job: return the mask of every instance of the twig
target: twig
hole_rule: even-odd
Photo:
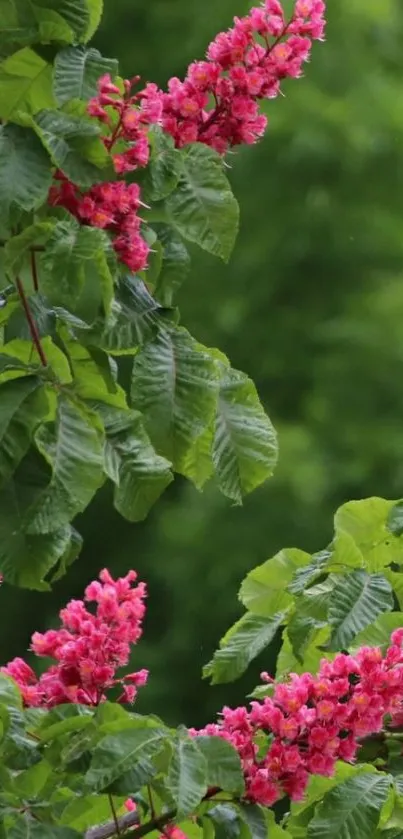
[[[115,825],[115,829],[117,836],[121,836],[121,832],[119,823],[115,807],[111,793],[108,793],[108,797],[113,819]]]
[[[175,817],[176,811],[174,810],[164,815],[152,819],[143,825],[139,825],[139,815],[135,812],[128,813],[117,819],[119,829],[121,834],[138,824],[138,827],[131,831],[131,839],[140,839],[156,829],[160,830]],[[109,839],[116,834],[116,824],[114,820],[103,825],[90,828],[86,831],[84,839]]]
[[[35,251],[32,247],[30,251],[31,269],[34,291],[37,292],[39,291],[39,286],[37,269],[36,262]]]
[[[20,278],[16,276],[16,286],[24,311],[29,328],[32,340],[43,367],[47,367],[47,360],[42,347],[38,330],[27,300],[24,288]]]

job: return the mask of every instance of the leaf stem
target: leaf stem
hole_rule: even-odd
[[[33,343],[40,359],[43,368],[48,366],[46,357],[41,344],[39,332],[28,303],[23,284],[19,276],[17,276],[15,280],[16,286],[24,311]]]
[[[119,823],[114,803],[113,798],[111,793],[108,793],[108,797],[111,810],[115,827],[115,831],[117,836],[121,836],[121,832]]]

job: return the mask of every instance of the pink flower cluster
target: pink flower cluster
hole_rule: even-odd
[[[118,702],[130,703],[134,701],[138,688],[146,683],[149,671],[143,670],[115,679],[116,670],[128,664],[130,653],[130,645],[136,643],[142,634],[142,622],[145,612],[146,587],[143,583],[132,586],[138,575],[132,570],[125,577],[114,580],[106,569],[99,574],[100,582],[94,581],[86,588],[84,600],[72,600],[60,613],[61,629],[33,634],[31,648],[36,655],[53,658],[57,663],[48,668],[38,679],[34,672],[22,658],[16,658],[0,670],[14,679],[20,688],[25,705],[29,707],[40,706],[49,707],[72,702],[95,706],[106,699],[105,691],[118,686],[121,690]],[[85,603],[96,603],[96,608],[91,612]]]
[[[178,148],[197,141],[213,147],[222,155],[231,147],[242,144],[254,144],[263,134],[267,124],[267,118],[259,112],[259,100],[275,98],[279,94],[281,81],[287,77],[297,78],[301,75],[303,63],[309,59],[312,40],[323,40],[325,24],[324,18],[325,4],[322,0],[296,0],[293,17],[287,23],[280,0],[265,0],[260,6],[252,8],[246,16],[234,19],[234,27],[227,32],[218,34],[207,50],[207,60],[192,63],[183,82],[173,77],[168,84],[168,93],[164,94],[162,124],[164,130],[172,135]]]
[[[84,194],[59,171],[55,176],[58,183],[51,187],[48,198],[50,205],[64,207],[83,224],[107,230],[112,234],[112,244],[119,259],[128,266],[131,271],[136,272],[146,268],[150,248],[141,233],[141,219],[138,215],[138,210],[142,203],[140,199],[140,187],[135,183],[127,184],[123,181],[110,182],[95,185]]]
[[[359,747],[359,739],[382,730],[385,716],[390,715],[393,722],[402,711],[403,689],[403,628],[392,633],[391,645],[383,658],[380,648],[364,647],[354,656],[339,653],[332,662],[323,659],[318,676],[291,674],[288,682],[273,686],[273,695],[260,702],[253,701],[249,710],[245,707],[223,709],[221,721],[200,731],[190,730],[192,735],[217,735],[232,743],[240,755],[246,784],[246,798],[269,807],[286,794],[294,800],[301,800],[311,774],[329,776],[333,774],[337,760],[354,761]]]

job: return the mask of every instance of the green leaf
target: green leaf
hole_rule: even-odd
[[[212,660],[203,668],[203,677],[211,677],[212,684],[224,683],[234,681],[244,673],[251,661],[271,643],[286,616],[286,612],[282,611],[269,618],[260,617],[247,612],[238,622],[233,625],[220,642],[220,648],[216,651]]]
[[[12,825],[7,831],[7,839],[82,839],[82,834],[68,827],[64,827],[53,824],[46,824],[31,817],[28,813],[16,817]]]
[[[54,94],[60,106],[71,99],[79,99],[87,101],[96,95],[98,79],[103,75],[108,73],[112,76],[116,76],[119,67],[116,60],[105,58],[100,54],[98,50],[80,45],[68,47],[59,51],[55,59],[54,70]]]
[[[0,487],[9,479],[28,450],[36,430],[49,411],[49,404],[45,388],[36,377],[30,376],[23,379],[18,379],[3,383],[0,390]]]
[[[182,240],[175,232],[172,228],[166,225],[158,225],[157,231],[158,235],[158,240],[162,245],[163,250],[162,257],[162,264],[155,290],[155,298],[164,306],[172,306],[175,295],[188,275],[190,268],[190,256]]]
[[[268,839],[268,833],[266,819],[266,813],[263,807],[256,804],[246,803],[238,805],[238,811],[243,821],[248,828],[251,839]],[[269,832],[270,839],[274,839],[274,836],[271,828]],[[273,815],[269,810],[268,814]]]
[[[232,193],[230,185],[224,173],[222,160],[216,152],[204,145],[196,143],[189,146],[182,154],[182,172],[177,188],[166,198],[166,209],[171,222],[182,236],[190,241],[194,242],[207,251],[228,261],[237,235],[239,219],[239,210],[237,202]]]
[[[114,355],[134,354],[140,345],[149,340],[156,332],[161,323],[164,311],[160,304],[153,299],[143,282],[132,276],[128,275],[118,278],[114,299],[112,302],[109,316],[96,323],[94,327],[80,336],[86,344],[98,347]]]
[[[219,737],[213,736],[198,736],[196,742],[206,761],[206,781],[209,788],[218,788],[226,792],[236,793],[240,795],[244,792],[244,779],[239,754],[231,744]]]
[[[18,275],[33,245],[43,245],[48,239],[52,232],[54,226],[52,222],[38,222],[24,229],[21,233],[10,238],[6,243],[4,250],[4,267],[6,272],[14,276]]]
[[[45,22],[54,25],[59,19],[66,23],[78,41],[84,41],[90,26],[90,14],[87,0],[33,0],[34,9],[41,12],[39,18],[43,27]]]
[[[141,414],[134,411],[116,411],[112,409],[103,409],[101,413],[106,432],[105,453],[105,470],[109,477],[116,485],[114,496],[115,508],[130,521],[140,521],[144,519],[153,505],[173,479],[169,462],[164,458],[157,455],[144,428]]]
[[[277,461],[278,449],[276,433],[260,402],[253,382],[243,373],[232,369],[228,364],[220,363],[221,379],[213,451],[213,460],[219,486],[223,494],[240,504],[243,497],[254,490],[272,475]]]
[[[34,114],[41,109],[53,107],[54,101],[52,90],[52,67],[32,49],[25,47],[7,58],[0,66],[0,119],[9,120],[20,115],[22,111]]]
[[[12,208],[17,207],[24,210],[29,211],[37,207],[45,201],[51,182],[51,173],[50,162],[47,155],[33,131],[10,124],[0,126],[0,212],[6,222]]]
[[[131,392],[132,405],[143,414],[146,429],[157,452],[172,462],[175,470],[192,480],[196,486],[202,486],[211,471],[210,455],[213,423],[216,410],[218,387],[218,373],[214,361],[185,329],[160,330],[154,340],[145,345],[134,359]]]
[[[41,289],[46,295],[51,303],[69,308],[73,310],[82,293],[89,265],[93,263],[101,288],[106,309],[110,307],[113,294],[113,281],[114,259],[110,241],[105,231],[87,226],[82,226],[72,218],[68,221],[60,221],[55,226],[46,247],[38,262]]]
[[[93,795],[82,796],[75,798],[67,804],[61,815],[60,820],[63,825],[67,825],[77,830],[82,831],[111,820],[111,808],[110,799],[108,795],[97,794]]]
[[[293,652],[298,661],[302,664],[304,660],[304,656],[307,649],[316,637],[317,631],[328,625],[328,611],[329,597],[333,590],[333,585],[329,578],[323,583],[315,586],[305,591],[295,602],[295,610],[288,623],[287,630],[288,637],[291,643]]]
[[[354,640],[354,647],[359,648],[363,646],[380,647],[385,650],[389,646],[391,633],[395,630],[403,627],[403,614],[400,612],[388,612],[382,614],[369,626],[358,633]]]
[[[294,574],[292,580],[287,587],[287,591],[293,594],[298,594],[303,593],[305,589],[313,583],[316,579],[322,575],[327,566],[332,554],[328,551],[322,551],[322,552],[315,554],[310,558],[308,560],[308,564],[303,563],[302,567],[297,569]],[[308,557],[310,555],[304,555]]]
[[[93,183],[101,180],[103,176],[101,169],[109,163],[109,156],[99,135],[99,130],[97,124],[89,118],[61,112],[56,110],[46,109],[40,111],[30,118],[29,123],[36,133],[50,157],[55,167],[59,168],[74,183],[82,187],[91,187]]]
[[[241,827],[238,812],[235,807],[228,804],[218,804],[206,813],[206,817],[213,822],[215,830],[215,839],[238,839]]]
[[[59,330],[72,372],[74,392],[81,399],[104,403],[118,408],[127,409],[126,396],[124,390],[116,383],[116,371],[113,359],[105,353],[95,348],[86,348],[69,333],[69,331],[62,326]]]
[[[87,28],[86,35],[86,41],[90,41],[93,36],[98,28],[101,21],[103,9],[103,0],[85,0],[89,11],[89,24]]]
[[[207,792],[207,762],[202,752],[198,747],[197,742],[185,733],[179,733],[174,746],[174,751],[170,764],[166,783],[176,805],[178,820],[193,812]]]
[[[90,768],[85,777],[85,783],[88,788],[100,791],[108,786],[116,779],[130,771],[133,785],[133,792],[135,792],[142,786],[150,781],[156,771],[152,763],[152,758],[156,756],[163,744],[166,735],[163,730],[154,728],[126,729],[114,735],[107,735],[95,746]]]
[[[335,585],[329,601],[329,621],[332,627],[332,633],[328,649],[335,650],[347,648],[359,632],[374,622],[380,613],[391,610],[393,606],[393,596],[391,586],[382,574],[374,574],[370,575],[363,571],[359,570],[339,579]]]
[[[182,153],[175,147],[173,138],[169,135],[163,132],[161,128],[156,127],[150,131],[151,152],[149,164],[146,171],[146,176],[144,186],[145,194],[145,198],[151,202],[159,201],[167,197],[177,187],[182,168]]]
[[[23,798],[33,798],[38,797],[53,771],[51,764],[47,760],[43,759],[26,770],[22,771],[14,778],[13,787],[16,793]]]
[[[376,772],[361,774],[330,790],[325,796],[308,827],[308,839],[361,839],[372,836],[378,824],[381,809],[388,795],[391,782],[390,776]]]
[[[98,417],[81,403],[61,394],[59,395],[55,427],[44,426],[37,432],[36,441],[39,449],[52,468],[52,474],[50,482],[35,504],[29,522],[29,534],[48,534],[56,529],[66,526],[71,519],[86,508],[97,490],[103,484],[103,431]]]
[[[20,691],[15,682],[8,676],[0,672],[0,703],[8,708],[16,708],[22,711],[22,699]]]
[[[290,588],[289,584],[299,572],[303,572],[309,568],[310,555],[297,549],[284,549],[261,565],[253,569],[242,582],[239,597],[244,606],[253,613],[264,617],[269,617],[292,603],[292,597],[288,592]]]
[[[384,499],[374,497],[359,501],[351,501],[342,506],[337,512],[335,518],[335,525],[336,535],[340,530],[346,532],[352,537],[364,560],[366,570],[370,572],[376,572],[393,562],[399,562],[402,554],[403,538],[390,530],[388,525],[389,517],[396,504],[396,501],[388,501]]]
[[[336,765],[335,771],[332,777],[326,777],[311,775],[309,781],[303,800],[300,802],[291,802],[290,814],[287,819],[287,828],[294,839],[306,839],[308,825],[315,813],[315,807],[332,788],[339,787],[344,782],[363,773],[368,772],[373,773],[374,769],[372,766],[364,765],[353,766],[340,761]]]

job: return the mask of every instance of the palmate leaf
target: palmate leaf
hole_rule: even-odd
[[[9,124],[0,126],[0,212],[3,217],[3,222],[7,220],[11,208],[17,207],[23,210],[29,211],[42,204],[46,197],[51,183],[51,166],[50,161],[40,142],[32,130]]]
[[[374,771],[360,774],[335,787],[326,794],[322,802],[318,807],[313,818],[308,827],[308,839],[361,839],[372,836],[378,824],[382,807],[388,795],[391,784],[391,777],[385,774]]]
[[[329,649],[336,650],[348,647],[358,633],[373,623],[380,613],[390,611],[393,607],[393,595],[391,585],[382,574],[368,574],[360,569],[337,580],[330,597],[328,615],[332,630]]]
[[[227,683],[235,680],[243,674],[252,660],[270,644],[286,617],[286,611],[282,611],[270,617],[261,617],[247,612],[238,622],[233,625],[220,642],[220,647],[215,653],[212,660],[203,668],[203,677],[211,677],[211,684]]]
[[[167,197],[165,206],[169,220],[183,237],[227,261],[230,255],[238,232],[239,216],[238,204],[232,193],[230,185],[224,173],[223,163],[218,153],[202,144],[195,143],[190,145],[182,154],[182,170],[177,188]]]
[[[207,792],[207,762],[203,753],[198,747],[197,741],[184,732],[179,731],[175,744],[167,776],[166,783],[175,803],[178,820],[193,812]]]
[[[162,747],[167,735],[163,729],[155,728],[139,728],[125,730],[104,737],[94,748],[90,767],[85,777],[85,785],[88,790],[101,791],[106,788],[114,781],[129,772],[133,785],[133,793],[146,783],[148,783],[157,771],[152,761]]]
[[[9,479],[28,450],[35,431],[49,412],[49,404],[46,389],[38,378],[33,376],[12,380],[1,384],[0,399],[0,488]]]
[[[218,371],[214,360],[189,334],[184,328],[161,329],[155,338],[144,346],[134,359],[131,389],[131,400],[134,407],[139,409],[143,415],[146,429],[157,452],[169,460],[176,471],[186,476],[198,486],[202,486],[211,473],[211,449],[218,392]]]
[[[130,521],[140,521],[144,519],[155,502],[173,479],[169,461],[157,455],[144,428],[142,417],[138,412],[115,410],[99,406],[106,433],[105,450],[105,472],[115,484],[114,501],[116,509]]]
[[[263,564],[253,569],[247,576],[242,583],[239,595],[241,601],[246,608],[255,614],[265,617],[269,617],[292,603],[292,598],[288,590],[289,583],[293,580],[295,574],[300,570],[304,571],[311,558],[309,554],[297,549],[284,549]]]
[[[104,480],[103,469],[103,452],[104,436],[100,419],[81,402],[61,393],[58,400],[56,421],[54,427],[44,426],[37,432],[36,441],[39,449],[50,465],[52,473],[49,484],[35,503],[29,520],[28,531],[32,534],[49,534],[57,528],[65,527],[75,515],[84,510]]]
[[[115,76],[119,68],[116,60],[105,58],[95,48],[87,48],[81,45],[68,47],[59,51],[55,59],[54,70],[54,94],[60,106],[71,99],[80,99],[87,101],[96,94],[98,78],[107,73]]]
[[[277,437],[273,427],[260,402],[253,382],[243,373],[232,369],[228,362],[217,361],[220,372],[220,387],[213,450],[213,462],[220,489],[228,497],[240,504],[243,497],[254,490],[273,474],[278,455]]]

